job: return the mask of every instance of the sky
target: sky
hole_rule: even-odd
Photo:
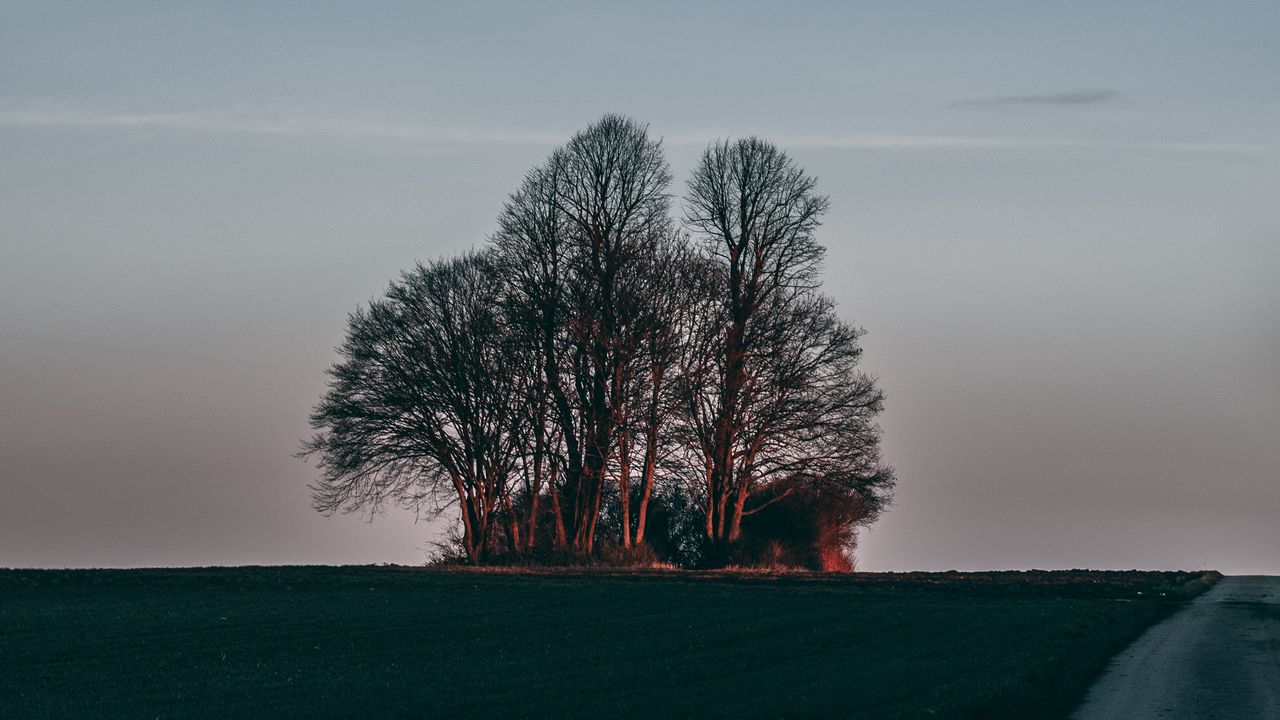
[[[828,248],[824,285],[846,318],[866,329],[864,366],[885,388],[884,453],[900,477],[894,507],[860,538],[860,569],[1158,568],[1280,574],[1280,5],[1274,2],[568,3],[2,3],[0,7],[0,566],[48,567],[423,562],[440,528],[407,514],[322,516],[309,507],[315,468],[294,458],[350,312],[412,263],[483,245],[505,198],[551,149],[607,111],[632,115],[663,140],[680,192],[701,149],[714,139],[756,134],[774,141],[816,177],[832,208],[818,237]]]

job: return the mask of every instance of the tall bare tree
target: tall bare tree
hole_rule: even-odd
[[[430,513],[455,503],[460,509],[464,549],[470,562],[480,563],[489,551],[497,515],[516,469],[520,446],[511,421],[526,414],[521,407],[527,395],[516,386],[524,359],[507,341],[499,307],[492,300],[502,288],[489,256],[475,253],[416,266],[390,285],[385,295],[351,314],[346,340],[339,349],[340,360],[329,370],[330,386],[310,417],[315,433],[304,445],[302,456],[316,458],[323,475],[312,489],[314,507],[324,512],[363,509],[378,511],[390,502]]]
[[[835,318],[831,304],[816,292],[823,249],[814,236],[829,202],[816,192],[816,181],[775,146],[757,138],[712,144],[704,153],[689,184],[685,221],[720,268],[718,295],[703,327],[690,338],[684,384],[687,425],[693,446],[700,452],[705,529],[714,563],[726,561],[730,547],[738,538],[752,492],[773,478],[793,474],[856,470],[840,451],[845,446],[877,450],[878,430],[872,421],[882,401],[874,382],[853,370],[860,354],[856,332]],[[874,457],[855,471],[869,478],[879,477],[891,485],[891,475]]]
[[[568,224],[557,205],[558,173],[560,168],[552,162],[528,172],[520,189],[510,197],[499,217],[499,227],[493,238],[498,275],[505,279],[500,299],[512,331],[512,342],[525,348],[532,362],[523,462],[526,484],[524,504],[527,508],[525,550],[534,548],[543,492],[549,493],[555,520],[553,542],[558,548],[568,544],[557,478],[581,476],[582,468],[581,440],[576,432],[562,433],[563,428],[572,427],[575,414],[562,364],[572,351],[566,345],[566,325],[568,318]]]
[[[524,186],[506,205],[495,240],[516,286],[513,292],[536,308],[530,316],[539,324],[545,391],[565,449],[563,518],[569,546],[581,553],[592,553],[606,487],[607,470],[623,425],[628,378],[639,355],[645,306],[645,267],[654,245],[672,234],[667,188],[671,177],[659,143],[649,138],[646,127],[622,116],[608,115],[575,136],[551,156],[546,165],[527,176]]]

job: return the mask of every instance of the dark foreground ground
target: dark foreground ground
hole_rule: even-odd
[[[821,576],[743,576],[669,573],[541,574],[442,572],[392,567],[306,567],[107,571],[0,571],[0,718],[380,717],[505,717],[576,718],[605,717],[1060,718],[1114,653],[1214,580],[1217,574],[1083,572]]]

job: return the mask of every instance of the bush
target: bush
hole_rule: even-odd
[[[735,564],[774,569],[804,569],[827,572],[851,572],[854,568],[853,552],[856,546],[857,528],[870,514],[861,496],[815,482],[799,479],[776,484],[759,492],[743,521],[742,536],[731,557]]]
[[[630,548],[611,542],[601,544],[598,550],[600,564],[615,567],[646,568],[671,567],[670,563],[666,562],[646,543],[634,544]]]

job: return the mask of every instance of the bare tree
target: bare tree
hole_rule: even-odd
[[[830,302],[816,293],[823,248],[813,237],[829,202],[815,191],[816,182],[771,143],[751,138],[714,144],[706,150],[689,184],[685,220],[720,267],[718,297],[705,325],[689,339],[684,374],[686,424],[692,444],[701,454],[702,486],[699,493],[705,512],[705,529],[714,562],[726,562],[731,544],[737,541],[752,492],[761,485],[787,475],[820,473],[874,478],[887,491],[892,475],[878,464],[878,430],[872,420],[881,408],[881,397],[872,380],[856,372],[858,333],[836,319]],[[857,449],[861,452],[861,464],[841,453]]]
[[[606,485],[607,469],[623,426],[628,377],[639,354],[645,308],[645,261],[655,244],[671,234],[667,188],[671,177],[659,143],[648,138],[646,127],[624,117],[608,115],[578,134],[551,156],[546,165],[527,176],[522,190],[507,203],[495,242],[512,274],[515,296],[532,307],[529,317],[537,325],[550,418],[557,425],[565,448],[563,518],[569,546],[579,553],[592,553]]]
[[[520,190],[511,195],[499,218],[499,227],[493,239],[497,269],[505,284],[499,297],[513,332],[512,343],[523,347],[531,359],[528,411],[522,462],[526,482],[524,503],[527,507],[525,550],[534,548],[543,492],[549,493],[555,520],[553,543],[562,548],[567,540],[556,477],[580,477],[582,468],[581,442],[577,433],[561,434],[563,428],[573,426],[574,411],[562,368],[562,359],[570,353],[564,336],[568,313],[567,273],[568,233],[567,220],[557,207],[558,166],[550,163],[527,174]]]
[[[495,522],[519,458],[519,435],[513,431],[512,419],[521,417],[525,394],[515,384],[522,362],[521,353],[508,344],[499,308],[493,301],[501,286],[488,256],[475,253],[416,266],[391,284],[385,295],[350,315],[347,338],[339,350],[341,359],[329,370],[330,386],[310,418],[316,434],[304,445],[302,456],[317,458],[323,476],[312,489],[314,507],[326,513],[364,509],[379,511],[389,502],[430,513],[455,503],[460,507],[464,549],[471,563],[481,562],[489,550]]]

